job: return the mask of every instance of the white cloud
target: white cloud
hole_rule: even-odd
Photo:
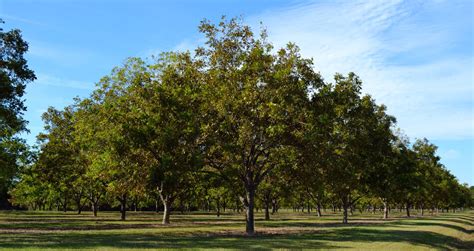
[[[89,90],[93,90],[96,84],[87,82],[74,80],[60,78],[58,77],[46,74],[42,74],[38,73],[37,75],[37,79],[34,84],[53,86],[58,87],[69,88],[80,89]]]
[[[442,158],[451,159],[456,159],[460,157],[461,156],[459,152],[453,149],[449,149],[449,150],[441,154]]]
[[[458,13],[444,13],[447,8],[458,12],[470,7],[459,3],[443,2],[361,1],[340,1],[338,2],[304,3],[291,8],[270,11],[251,18],[251,23],[262,21],[269,31],[269,39],[278,48],[291,41],[300,46],[302,55],[314,58],[316,68],[330,82],[335,72],[346,73],[352,71],[357,73],[364,82],[364,91],[373,95],[377,102],[387,104],[390,113],[397,117],[399,124],[410,137],[440,139],[474,138],[473,87],[473,70],[472,49],[470,55],[455,52],[454,48],[459,48],[460,37],[465,36],[466,29],[472,33],[472,25],[466,24],[466,17]],[[451,15],[449,20],[434,15]]]

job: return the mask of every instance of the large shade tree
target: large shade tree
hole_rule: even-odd
[[[283,154],[292,145],[292,138],[297,137],[301,123],[299,107],[305,106],[308,99],[307,91],[311,87],[318,87],[321,81],[320,75],[313,71],[312,61],[301,57],[298,48],[293,44],[288,44],[285,48],[278,50],[276,54],[272,54],[273,46],[266,41],[266,34],[264,30],[259,36],[255,36],[250,27],[242,25],[238,20],[232,19],[228,21],[224,20],[217,25],[204,20],[199,27],[206,37],[206,46],[196,49],[197,58],[203,63],[206,105],[204,113],[206,117],[202,135],[205,139],[206,162],[208,169],[217,173],[229,180],[238,180],[245,192],[240,196],[246,211],[246,232],[250,235],[254,234],[254,217],[255,193],[264,178],[272,173]]]

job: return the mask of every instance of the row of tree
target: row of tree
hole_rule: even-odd
[[[163,54],[149,62],[131,57],[123,66],[115,68],[110,75],[102,78],[89,98],[75,100],[74,104],[60,110],[51,108],[44,114],[45,132],[38,136],[40,146],[32,164],[23,171],[11,193],[13,203],[34,209],[75,208],[79,212],[88,203],[95,216],[99,208],[120,208],[122,221],[126,218],[126,208],[163,208],[163,224],[169,224],[171,207],[182,210],[215,209],[219,213],[227,208],[244,209],[246,214],[246,233],[254,234],[254,213],[256,206],[265,210],[268,220],[270,208],[275,212],[282,206],[297,208],[314,207],[320,216],[323,207],[343,208],[343,223],[348,222],[348,215],[356,207],[365,209],[383,206],[386,218],[390,207],[406,208],[407,214],[412,207],[436,209],[459,208],[471,205],[472,199],[468,188],[460,184],[439,161],[435,146],[423,138],[411,145],[406,138],[395,130],[395,118],[387,114],[385,106],[376,104],[372,97],[361,93],[361,81],[353,72],[345,76],[336,73],[333,83],[325,82],[319,73],[315,72],[312,60],[301,57],[297,46],[291,43],[277,51],[267,42],[265,29],[256,37],[249,28],[235,19],[223,20],[218,25],[204,20],[198,28],[208,40],[193,53],[174,52]]]

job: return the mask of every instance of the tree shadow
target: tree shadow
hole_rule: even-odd
[[[396,218],[386,220],[380,219],[352,218],[352,223],[344,224],[337,222],[333,219],[329,222],[310,219],[303,221],[292,219],[278,219],[274,221],[258,221],[257,230],[263,230],[255,236],[250,237],[234,230],[220,230],[229,227],[237,221],[242,222],[241,219],[232,218],[216,219],[230,224],[221,224],[219,229],[201,228],[196,228],[195,232],[153,231],[162,225],[142,222],[148,218],[140,220],[133,219],[131,224],[119,224],[104,218],[104,225],[94,226],[94,222],[89,225],[71,225],[56,226],[43,219],[43,225],[37,225],[38,230],[54,230],[42,232],[27,231],[15,233],[15,226],[0,225],[1,230],[6,230],[0,234],[0,248],[17,248],[21,249],[34,248],[57,248],[61,249],[76,248],[145,248],[149,249],[158,248],[227,249],[258,249],[262,250],[277,249],[310,249],[349,248],[356,243],[369,244],[374,242],[389,243],[399,242],[434,249],[474,249],[474,240],[470,239],[465,241],[440,233],[423,230],[411,230],[415,226],[423,226],[426,230],[430,226],[437,226],[449,228],[467,234],[473,234],[472,230],[462,226],[472,226],[469,216],[456,215],[456,217],[433,217],[404,219]],[[176,222],[183,222],[170,226],[175,228],[198,227],[202,225],[217,226],[215,221],[204,224],[190,220],[194,217],[183,217]],[[82,221],[95,221],[94,218],[85,217]],[[132,229],[146,229],[146,231],[138,231]],[[269,229],[264,228],[276,228],[279,230]],[[73,224],[80,223],[73,220]],[[93,233],[87,230],[95,230]],[[464,224],[460,226],[455,223]],[[201,220],[204,218],[196,217]]]
[[[196,235],[188,236],[141,234],[118,234],[70,235],[65,236],[60,234],[50,234],[40,237],[32,235],[23,238],[17,237],[12,237],[7,243],[0,239],[0,248],[19,248],[21,249],[34,247],[39,248],[95,248],[144,248],[148,249],[157,248],[165,248],[163,249],[176,248],[209,249],[247,249],[268,250],[277,248],[280,249],[289,249],[293,248],[306,249],[318,247],[323,248],[337,248],[327,243],[323,243],[316,238],[306,235],[283,236],[275,235],[257,235],[253,237],[249,237],[242,235]]]
[[[347,248],[351,246],[351,242],[367,243],[378,242],[403,242],[434,249],[472,249],[474,244],[472,241],[464,242],[455,238],[436,233],[425,231],[390,230],[361,228],[339,228],[300,234],[261,234],[251,237],[245,235],[204,233],[190,235],[150,234],[126,234],[108,233],[92,234],[88,233],[80,234],[63,233],[13,236],[0,240],[0,248],[96,248],[100,247],[119,248],[185,248],[202,249],[221,248],[226,249],[230,248],[237,249],[272,249],[341,248]],[[338,242],[341,246],[330,245],[334,242]]]
[[[437,226],[449,228],[468,234],[473,234],[474,232],[473,230],[467,229],[458,225],[448,224],[449,223],[432,222],[420,221],[417,221],[413,222],[404,222],[394,223],[391,225],[396,225],[407,226],[411,225],[422,226]]]

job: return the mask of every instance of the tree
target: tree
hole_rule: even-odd
[[[126,220],[127,202],[131,194],[144,192],[146,188],[146,182],[149,176],[146,168],[141,165],[140,161],[144,157],[140,151],[131,146],[129,124],[134,122],[134,106],[130,106],[130,89],[142,84],[145,77],[142,61],[135,58],[129,58],[122,67],[116,67],[109,76],[103,77],[98,84],[99,88],[92,94],[91,98],[83,101],[83,105],[90,110],[84,114],[78,127],[84,140],[83,144],[88,154],[91,167],[89,173],[93,174],[92,178],[102,182],[109,196],[119,201],[122,220]]]
[[[231,182],[239,181],[245,192],[240,198],[246,210],[246,232],[250,235],[254,234],[254,218],[255,192],[266,176],[271,175],[280,156],[290,148],[301,124],[298,109],[307,102],[307,90],[313,85],[319,84],[321,77],[313,71],[312,61],[301,57],[298,48],[293,44],[289,44],[275,55],[271,53],[273,47],[266,40],[266,34],[263,30],[259,37],[255,37],[249,26],[243,26],[235,18],[228,21],[224,19],[217,25],[204,20],[200,26],[200,30],[207,38],[206,47],[201,47],[196,50],[197,57],[203,65],[205,86],[204,97],[206,101],[204,114],[206,123],[203,128],[203,132],[207,169],[220,175]]]
[[[40,133],[37,138],[41,144],[38,159],[36,163],[36,170],[39,171],[38,177],[43,183],[51,185],[58,194],[58,203],[62,204],[63,211],[67,210],[69,200],[74,199],[79,213],[81,208],[81,202],[83,195],[83,186],[80,184],[85,173],[85,165],[74,138],[74,122],[73,118],[75,110],[73,106],[67,106],[64,110],[60,111],[50,107],[42,116],[45,126],[46,133]]]
[[[339,199],[343,208],[343,223],[347,223],[348,211],[368,190],[368,185],[365,181],[371,166],[381,159],[378,150],[381,143],[386,144],[389,135],[387,131],[391,123],[392,118],[385,115],[385,107],[376,105],[374,100],[368,95],[361,96],[361,81],[353,72],[346,77],[336,73],[335,84],[322,89],[316,96],[324,107],[319,119],[331,124],[331,128],[326,130],[323,148],[325,152],[326,162],[321,173],[329,191]]]
[[[150,186],[158,192],[164,206],[163,224],[169,224],[171,208],[174,201],[192,187],[193,176],[202,164],[202,153],[199,143],[201,120],[202,116],[200,111],[202,100],[201,91],[202,85],[200,72],[198,67],[191,57],[189,53],[167,53],[158,58],[156,63],[145,70],[144,76],[155,76],[155,78],[132,87],[129,92],[133,116],[136,116],[127,124],[130,131],[130,142],[143,157],[143,164],[148,167]]]
[[[1,198],[0,207],[8,206],[7,196],[7,192],[11,187],[15,177],[18,173],[22,162],[20,159],[27,154],[27,148],[25,142],[15,135],[20,132],[26,131],[26,122],[22,117],[23,113],[26,109],[22,98],[25,91],[26,85],[36,79],[34,72],[28,68],[27,62],[23,55],[28,51],[28,43],[22,39],[21,30],[15,29],[5,32],[0,26],[0,194]],[[0,18],[0,25],[4,23]]]

